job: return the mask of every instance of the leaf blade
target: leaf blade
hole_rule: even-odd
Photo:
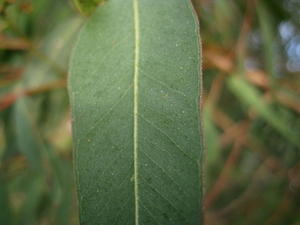
[[[198,26],[189,1],[172,0],[167,2],[111,0],[96,11],[81,33],[71,61],[71,75],[69,85],[73,115],[73,125],[75,152],[75,164],[77,176],[81,222],[91,224],[144,224],[153,224],[157,222],[164,224],[199,224],[201,219],[201,185],[200,178],[202,141],[200,137],[199,113],[200,73],[200,52],[198,32]]]

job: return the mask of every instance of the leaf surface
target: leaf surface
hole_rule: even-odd
[[[188,0],[171,0],[167,1],[145,0],[109,0],[94,13],[82,30],[71,59],[69,86],[73,119],[73,133],[75,152],[75,164],[81,224],[96,225],[124,225],[128,224],[143,225],[159,224],[166,225],[201,225],[201,192],[202,145],[199,107],[201,87],[199,29],[191,4]]]

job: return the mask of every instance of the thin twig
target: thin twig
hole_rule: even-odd
[[[60,88],[64,88],[66,85],[66,80],[64,79],[56,81],[55,81],[51,83],[34,88],[25,90],[18,91],[18,93],[10,93],[0,98],[0,111],[5,109],[9,107],[13,104],[14,104],[17,99],[24,96],[30,96],[43,93],[49,91]]]

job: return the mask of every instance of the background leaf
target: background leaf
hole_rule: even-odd
[[[288,139],[300,148],[300,143],[298,137],[292,132],[287,124],[281,119],[282,117],[276,114],[276,112],[269,106],[263,102],[262,97],[257,90],[242,79],[235,76],[232,76],[229,80],[229,84],[231,89],[237,96],[239,98],[245,103],[250,106],[266,120],[272,126],[279,131],[282,135]]]
[[[29,110],[28,104],[28,100],[24,99],[25,98],[20,98],[15,105],[15,111],[14,115],[16,131],[17,142],[19,150],[26,156],[32,169],[37,171],[42,172],[43,163],[42,161],[43,147],[41,141],[40,143],[40,138],[37,130],[34,130],[32,123],[33,118],[31,118],[31,114]],[[27,135],[25,136],[25,132]]]

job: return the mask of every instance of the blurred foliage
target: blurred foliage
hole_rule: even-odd
[[[205,198],[206,218],[205,225],[280,225],[285,224],[300,225],[300,119],[300,2],[296,0],[271,1],[267,0],[193,0],[200,21],[203,46],[204,93],[203,97],[204,107],[203,114],[206,143],[206,194]],[[72,154],[69,105],[66,89],[66,81],[68,61],[72,44],[83,20],[68,0],[0,0],[0,225],[17,225],[52,224],[59,225],[78,224],[75,191],[72,168]]]
[[[105,1],[103,0],[72,0],[74,4],[81,14],[82,13],[84,15],[91,15],[97,7],[99,5],[103,3]]]
[[[244,225],[249,224],[278,225],[287,224],[300,225],[300,116],[300,22],[300,2],[296,0],[273,1],[265,0],[193,0],[199,15],[203,45],[204,73],[204,112],[206,143],[207,150],[206,155],[206,192],[205,196],[206,218],[205,225]]]
[[[11,1],[1,0],[0,5],[0,96],[0,121],[0,225],[16,225],[53,224],[57,225],[78,224],[72,168],[72,153],[70,129],[70,117],[66,87],[67,66],[71,47],[82,20],[71,7],[70,2],[58,0],[21,0]]]

